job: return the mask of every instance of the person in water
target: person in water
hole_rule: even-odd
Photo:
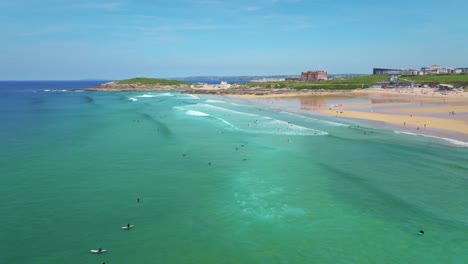
[[[140,198],[137,198],[136,202],[137,200],[138,204],[140,202]]]
[[[422,235],[424,235],[425,231],[424,233],[424,230],[419,230],[419,234]]]
[[[130,228],[130,224],[128,222],[127,227],[128,228]]]
[[[98,250],[98,252],[102,252],[102,247],[99,247]]]

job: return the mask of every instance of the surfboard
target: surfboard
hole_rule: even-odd
[[[123,226],[120,228],[125,229],[129,229],[134,227],[134,225],[130,225],[129,227],[127,226]]]
[[[100,252],[98,249],[93,249],[91,250],[90,251],[90,252],[99,254],[100,253],[105,253],[107,250],[106,249],[102,249]]]

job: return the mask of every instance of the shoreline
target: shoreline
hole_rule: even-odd
[[[189,85],[156,85],[134,84],[120,84],[112,82],[104,84],[99,87],[86,89],[86,91],[135,92],[165,91],[172,92],[179,92],[189,94],[200,94],[231,97],[248,100],[252,102],[262,104],[268,107],[297,113],[305,111],[312,114],[338,118],[360,122],[373,122],[378,127],[392,126],[392,130],[424,135],[455,139],[468,142],[468,92],[462,91],[439,91],[433,88],[396,88],[388,89],[374,88],[351,90],[300,90],[283,88],[279,89],[250,88],[235,84],[227,88],[212,87],[207,89]],[[292,101],[295,105],[291,108]]]
[[[432,89],[422,88],[413,89],[385,90],[373,89],[318,93],[309,95],[291,94],[279,96],[271,95],[267,96],[233,95],[228,96],[243,99],[275,109],[297,113],[319,115],[338,118],[342,120],[349,120],[375,128],[389,130],[398,133],[417,135],[425,137],[435,137],[449,141],[451,140],[460,141],[458,145],[468,146],[468,92],[446,92],[442,93],[436,92]]]

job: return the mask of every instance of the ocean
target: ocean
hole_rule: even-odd
[[[192,263],[468,263],[468,148],[459,142],[411,135],[306,113],[293,113],[244,100],[204,95],[190,95],[173,92],[108,92],[60,91],[97,86],[100,81],[43,82],[0,82],[0,226],[0,263]],[[100,247],[107,249],[106,253],[94,254],[89,251]],[[121,230],[128,223],[135,225],[131,230]]]

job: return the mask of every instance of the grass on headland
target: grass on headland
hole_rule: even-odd
[[[314,89],[343,90],[362,89],[371,87],[374,84],[378,82],[384,82],[389,81],[389,77],[384,75],[366,75],[364,76],[356,76],[333,80],[313,81],[308,81],[304,82],[300,81],[289,81],[267,82],[251,82],[243,83],[241,84],[250,87],[258,87],[276,89],[286,88],[302,90],[300,89]]]
[[[401,81],[409,81],[421,84],[450,84],[456,86],[468,86],[468,74],[436,74],[432,75],[428,75],[408,76],[402,76],[398,79]]]
[[[122,84],[138,84],[157,85],[187,85],[191,83],[175,80],[162,79],[152,78],[131,78],[133,79],[122,80],[117,82],[117,83]]]

